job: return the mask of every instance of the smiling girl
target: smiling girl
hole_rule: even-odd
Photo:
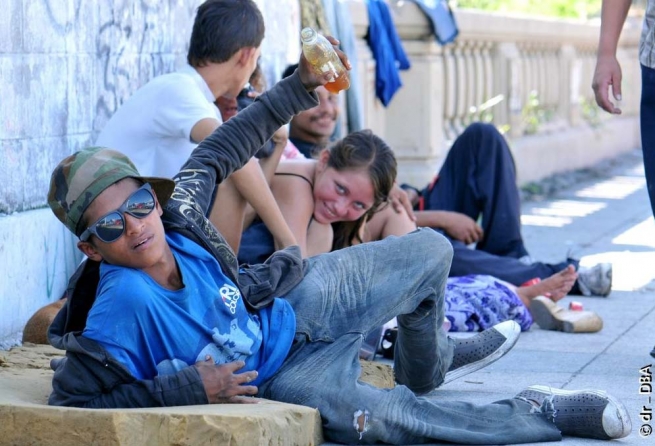
[[[368,130],[351,133],[331,147],[322,151],[317,159],[281,161],[271,182],[271,190],[286,221],[295,237],[305,258],[363,241],[363,229],[365,221],[386,206],[388,195],[396,178],[396,161],[392,151],[384,141]],[[266,230],[261,223],[254,223],[243,235],[239,256],[240,260],[249,263],[263,262],[274,250],[272,240],[266,237]]]

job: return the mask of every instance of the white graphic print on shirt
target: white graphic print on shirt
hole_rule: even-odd
[[[221,297],[224,303],[228,308],[232,314],[236,314],[237,303],[241,296],[239,291],[236,287],[226,284],[224,284],[219,291]]]

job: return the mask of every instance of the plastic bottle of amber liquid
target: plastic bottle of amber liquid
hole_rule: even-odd
[[[350,87],[349,75],[332,45],[325,37],[317,33],[314,29],[307,27],[301,31],[302,50],[305,57],[313,68],[319,74],[324,74],[331,72],[334,79],[323,86],[332,93],[337,93]]]

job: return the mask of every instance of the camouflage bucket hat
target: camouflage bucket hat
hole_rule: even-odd
[[[48,195],[48,203],[57,218],[72,232],[78,237],[84,230],[80,225],[83,214],[94,199],[109,186],[125,178],[134,178],[150,184],[155,192],[159,202],[163,207],[173,192],[175,184],[171,179],[140,176],[136,168],[127,156],[117,151],[101,147],[90,147],[77,152],[61,161],[52,173]]]

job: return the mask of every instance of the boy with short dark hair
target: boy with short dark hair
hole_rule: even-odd
[[[220,97],[236,98],[248,81],[257,65],[265,30],[264,18],[254,0],[206,0],[198,8],[195,18],[187,56],[187,64],[174,72],[157,76],[136,91],[115,111],[96,139],[96,145],[114,148],[130,157],[141,174],[173,178],[199,143],[224,122],[214,102]],[[234,250],[238,250],[238,245],[243,227],[243,214],[247,204],[251,205],[272,232],[279,247],[288,247],[297,242],[283,219],[257,160],[253,158],[220,187],[216,194],[216,200],[223,212],[212,212],[212,205],[207,208],[208,215]],[[246,184],[259,191],[253,195]]]

